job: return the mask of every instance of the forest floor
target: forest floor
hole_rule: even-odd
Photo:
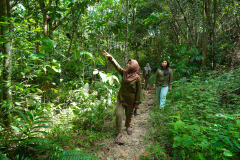
[[[149,125],[149,123],[148,123],[150,107],[155,103],[154,98],[154,91],[152,90],[143,90],[145,97],[142,104],[140,104],[140,109],[137,110],[137,116],[132,116],[131,128],[133,132],[133,134],[131,135],[127,135],[126,129],[124,126],[125,122],[125,118],[124,117],[122,124],[123,128],[123,136],[121,139],[124,143],[123,145],[119,145],[114,142],[114,137],[113,137],[109,139],[105,139],[102,144],[104,144],[103,145],[100,150],[96,153],[95,154],[96,156],[103,160],[121,160],[125,159],[132,160],[138,160],[148,155],[148,151],[144,151],[147,147],[151,147],[147,144],[152,143],[147,141],[147,136]],[[143,142],[148,142],[146,143]]]

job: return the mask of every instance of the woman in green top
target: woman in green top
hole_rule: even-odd
[[[162,63],[161,68],[157,70],[155,79],[154,88],[154,90],[156,85],[157,87],[157,96],[160,107],[161,108],[159,109],[164,108],[167,94],[169,89],[170,92],[172,89],[172,82],[173,74],[172,69],[169,68],[169,62],[166,60],[165,59]]]
[[[118,130],[118,134],[116,138],[115,137],[115,142],[120,143],[120,139],[122,138],[122,121],[124,109],[125,109],[125,113],[126,117],[125,125],[127,132],[128,135],[132,135],[132,130],[130,129],[130,125],[131,119],[133,112],[133,108],[138,109],[139,107],[141,91],[141,79],[139,76],[140,72],[140,68],[138,63],[136,60],[130,59],[129,59],[125,69],[121,68],[120,66],[114,58],[109,54],[105,51],[104,55],[102,56],[107,56],[109,60],[115,68],[120,74],[123,78],[122,80],[120,89],[118,93],[116,111],[116,126]]]

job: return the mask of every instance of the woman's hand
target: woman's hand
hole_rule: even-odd
[[[140,109],[139,104],[135,104],[134,107],[136,109]]]
[[[170,85],[169,90],[170,92],[172,89],[172,85]]]
[[[155,84],[153,85],[153,89],[156,89]]]
[[[109,57],[109,58],[112,62],[112,56],[109,54],[104,50],[103,56]]]

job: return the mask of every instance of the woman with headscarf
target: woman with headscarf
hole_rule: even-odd
[[[147,89],[147,85],[148,85],[151,74],[151,69],[149,63],[148,64],[147,62],[146,67],[144,67],[143,73],[143,77],[145,81],[144,84],[145,82],[145,89]]]
[[[109,60],[115,68],[120,74],[123,77],[122,80],[120,89],[118,93],[116,111],[116,126],[118,130],[118,134],[116,138],[115,137],[115,142],[119,144],[122,143],[120,140],[122,137],[122,123],[124,108],[125,110],[125,117],[126,115],[125,125],[127,132],[128,135],[132,135],[132,130],[130,129],[130,125],[131,119],[133,112],[133,108],[138,109],[139,107],[141,91],[141,79],[139,76],[140,72],[140,68],[139,65],[137,61],[132,59],[129,59],[125,69],[121,68],[120,66],[114,58],[109,54],[105,51],[104,52],[103,56],[107,56]]]
[[[154,90],[156,85],[157,89],[157,96],[160,107],[160,109],[164,109],[166,98],[169,89],[170,92],[172,89],[172,84],[173,74],[172,69],[169,68],[169,62],[167,60],[163,60],[162,64],[161,65],[160,69],[157,70],[155,79],[154,88]]]

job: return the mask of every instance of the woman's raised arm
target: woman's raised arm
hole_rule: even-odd
[[[111,62],[114,67],[119,73],[120,74],[123,76],[123,72],[124,70],[112,56],[113,55],[111,55],[104,50],[104,52],[103,56],[109,57],[108,58],[110,62]]]

